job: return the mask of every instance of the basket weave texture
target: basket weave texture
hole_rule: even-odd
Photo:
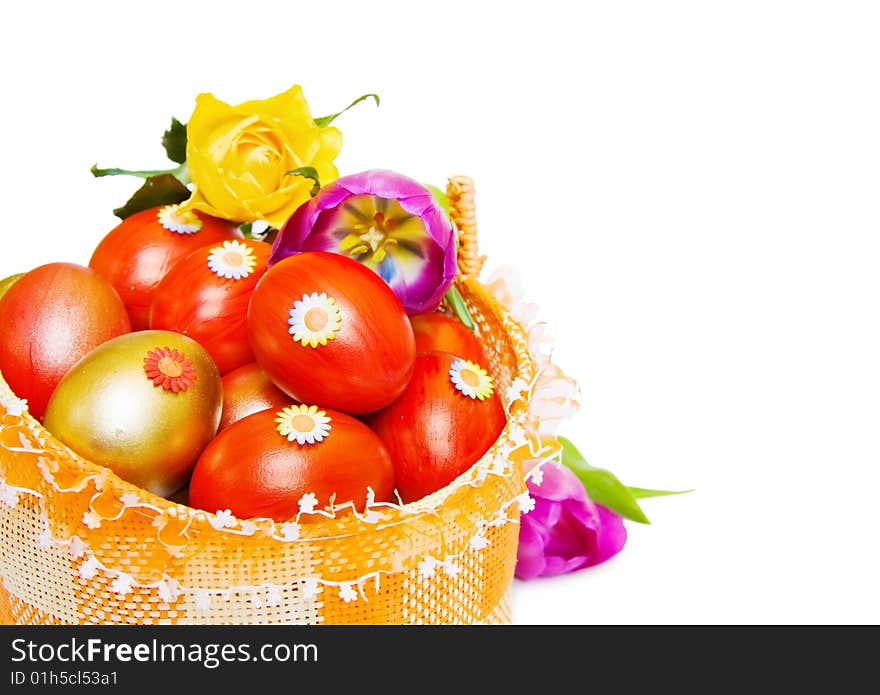
[[[528,386],[536,377],[525,330],[477,279],[483,260],[477,253],[472,181],[458,176],[448,186],[452,216],[460,231],[460,275],[456,283],[477,325],[490,370],[510,416],[505,430],[484,457],[447,487],[409,506],[372,504],[363,512],[314,510],[285,525],[267,520],[241,520],[224,513],[212,514],[156,497],[73,453],[34,420],[0,377],[0,622],[6,624],[242,624],[300,623],[309,624],[461,624],[510,622],[508,595],[515,565],[520,510],[528,501],[522,470],[543,453]]]

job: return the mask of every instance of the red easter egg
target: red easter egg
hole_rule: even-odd
[[[293,400],[278,388],[274,384],[257,364],[251,363],[226,374],[222,379],[223,399],[223,408],[220,423],[221,430],[250,415],[268,409],[278,410],[293,404]]]
[[[474,331],[470,330],[455,317],[442,313],[427,313],[410,317],[416,342],[417,353],[436,351],[444,351],[472,361],[482,365],[485,361],[484,354],[480,343]]]
[[[189,490],[190,506],[212,512],[228,509],[239,518],[267,517],[280,522],[294,518],[300,510],[300,500],[311,493],[315,509],[323,509],[333,500],[336,507],[351,501],[359,511],[364,509],[370,487],[377,501],[388,501],[393,493],[393,468],[388,454],[379,438],[365,425],[355,418],[334,410],[303,406],[294,406],[281,411],[265,410],[246,417],[223,430],[203,452],[193,472]]]
[[[248,328],[251,346],[258,362],[275,384],[300,402],[314,403],[356,414],[373,412],[389,404],[404,390],[412,372],[415,355],[415,343],[411,326],[401,302],[381,277],[368,268],[345,256],[323,252],[307,252],[288,257],[271,267],[254,289],[248,315]]]
[[[155,291],[150,311],[150,328],[178,332],[188,336],[202,345],[215,361],[222,375],[254,361],[247,334],[247,311],[253,289],[266,270],[271,246],[263,242],[248,240],[227,240],[222,242],[202,247],[178,262],[164,277]]]
[[[160,281],[176,262],[204,245],[242,237],[235,224],[198,213],[177,214],[177,205],[152,208],[129,216],[107,234],[94,251],[89,265],[111,283],[122,298],[131,319],[133,330],[148,329],[150,306],[153,294]]]
[[[498,438],[506,422],[505,413],[491,378],[480,366],[449,353],[434,352],[421,354],[417,358],[412,379],[403,394],[392,404],[369,418],[369,424],[384,442],[394,465],[396,487],[404,502],[412,502],[445,486],[475,463]]]
[[[89,268],[70,263],[51,263],[32,270],[12,285],[0,301],[0,372],[15,393],[28,401],[29,412],[35,417],[41,418],[51,395],[60,380],[81,357],[106,341],[130,331],[130,322],[123,303],[115,289],[102,277]]]

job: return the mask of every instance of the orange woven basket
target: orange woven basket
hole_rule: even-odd
[[[507,623],[511,620],[508,597],[515,564],[521,506],[528,503],[522,470],[534,459],[546,456],[531,407],[536,374],[524,329],[477,278],[484,260],[478,255],[472,181],[461,176],[449,182],[450,211],[461,233],[458,287],[474,319],[494,377],[508,413],[507,427],[486,455],[446,488],[410,505],[371,504],[360,514],[319,511],[299,523],[236,519],[229,513],[211,514],[163,499],[124,481],[105,468],[80,458],[41,427],[0,376],[0,621],[6,624],[238,624],[242,623],[375,624]]]

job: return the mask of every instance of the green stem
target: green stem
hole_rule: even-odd
[[[90,169],[91,173],[96,177],[124,175],[145,179],[166,174],[170,174],[174,176],[185,185],[191,183],[188,168],[185,162],[174,168],[159,170],[130,170],[118,168],[98,168],[96,164]]]
[[[471,331],[475,331],[475,325],[471,317],[466,305],[457,288],[453,285],[446,293],[445,298],[450,307],[461,322]]]
[[[375,101],[377,108],[380,104],[380,97],[376,94],[371,93],[362,95],[342,110],[332,115],[320,117],[314,119],[316,125],[323,128],[329,126],[334,120],[359,103],[367,99],[371,98]]]

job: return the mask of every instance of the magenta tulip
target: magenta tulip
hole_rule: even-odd
[[[544,478],[539,486],[530,480],[527,484],[529,493],[534,501],[534,509],[522,515],[515,575],[522,579],[558,575],[602,563],[618,553],[624,546],[627,536],[622,517],[604,507],[590,501],[581,482],[569,468],[551,462],[543,465],[538,478]]]
[[[275,241],[269,263],[271,265],[290,255],[307,251],[327,251],[347,255],[370,267],[387,282],[410,314],[434,311],[457,275],[456,242],[452,223],[427,189],[416,181],[391,171],[372,170],[340,178],[322,188],[315,197],[297,209],[281,229]]]

